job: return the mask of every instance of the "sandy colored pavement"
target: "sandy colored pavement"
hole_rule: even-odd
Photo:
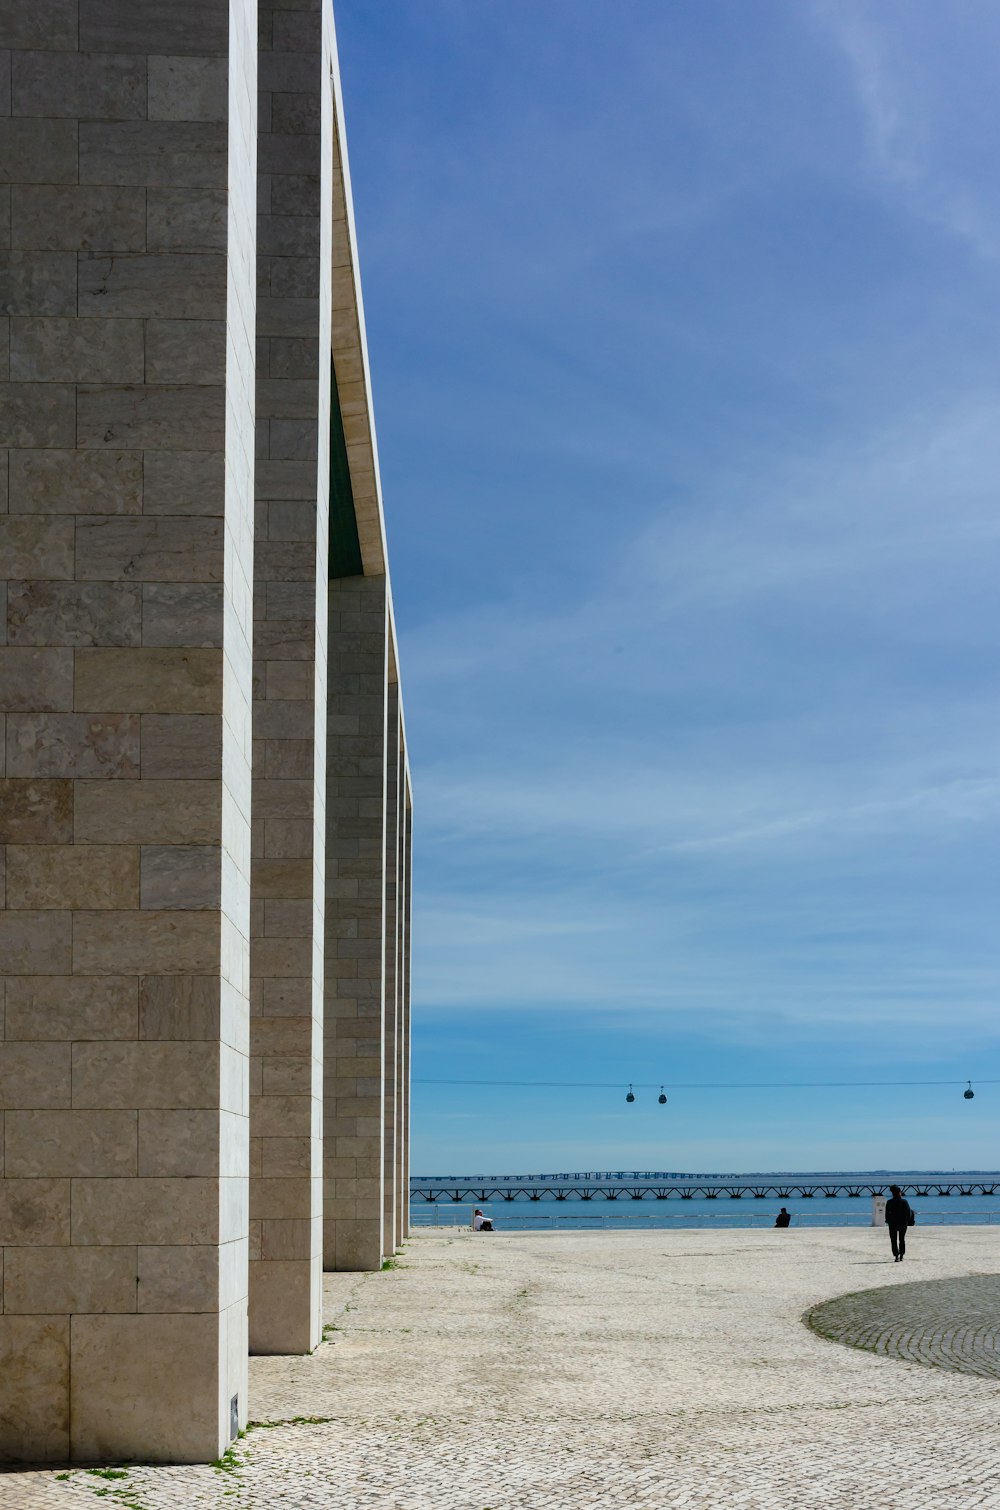
[[[473,1235],[464,1231],[426,1231],[409,1242],[399,1268],[379,1274],[326,1276],[332,1336],[311,1359],[252,1359],[252,1416],[259,1421],[322,1419],[254,1429],[236,1447],[231,1468],[133,1468],[119,1481],[76,1470],[58,1480],[54,1471],[0,1475],[2,1510],[201,1507],[324,1507],[341,1510],[578,1510],[678,1507],[841,1507],[846,1510],[1000,1507],[1000,1381],[905,1361],[825,1340],[800,1322],[808,1306],[850,1292],[1000,1271],[1000,1228],[918,1227],[905,1264],[891,1264],[885,1231],[832,1229]],[[933,1324],[940,1327],[942,1286],[937,1285]],[[919,1330],[920,1306],[902,1309]]]

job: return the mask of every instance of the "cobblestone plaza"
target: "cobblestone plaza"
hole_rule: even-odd
[[[409,1142],[410,781],[332,9],[318,0],[0,0],[0,887],[0,1461],[87,1462],[107,1456],[178,1462],[214,1460],[247,1421],[247,1354],[308,1354],[322,1338],[322,1270],[376,1270],[406,1233]]]
[[[537,1235],[430,1231],[409,1240],[398,1268],[375,1275],[327,1275],[327,1339],[312,1357],[251,1360],[251,1430],[221,1467],[137,1468],[112,1481],[81,1471],[0,1476],[2,1510],[86,1510],[103,1490],[145,1510],[197,1507],[334,1507],[338,1510],[606,1510],[606,1506],[838,1510],[967,1510],[998,1505],[996,1426],[1000,1379],[996,1342],[997,1232],[990,1227],[916,1229],[906,1267],[892,1265],[885,1230],[848,1229]],[[804,1325],[804,1314],[833,1296],[847,1347]],[[980,1335],[971,1372],[955,1365],[955,1340],[970,1327]],[[986,1283],[993,1286],[992,1326],[982,1325]],[[875,1339],[866,1334],[879,1313],[885,1322]]]

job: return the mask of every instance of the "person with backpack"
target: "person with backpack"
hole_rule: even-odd
[[[915,1219],[913,1211],[898,1185],[890,1185],[891,1195],[885,1206],[885,1220],[889,1229],[891,1248],[895,1263],[904,1260],[906,1247],[905,1240],[908,1227],[914,1224]]]

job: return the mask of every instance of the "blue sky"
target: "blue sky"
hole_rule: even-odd
[[[986,0],[944,8],[932,0],[712,0],[378,0],[337,0],[337,19],[415,793],[414,1070],[416,1078],[612,1082],[620,1091],[414,1086],[413,1169],[988,1167],[997,1164],[1000,1084],[964,1103],[959,1089],[685,1092],[681,1082],[999,1078],[997,654],[1000,442],[1000,206],[996,167],[1000,12]],[[631,1081],[665,1082],[670,1103],[622,1100]]]

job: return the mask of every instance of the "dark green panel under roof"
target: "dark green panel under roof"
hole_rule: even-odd
[[[364,568],[358,532],[344,429],[333,361],[331,356],[330,485],[329,579],[364,575]]]

